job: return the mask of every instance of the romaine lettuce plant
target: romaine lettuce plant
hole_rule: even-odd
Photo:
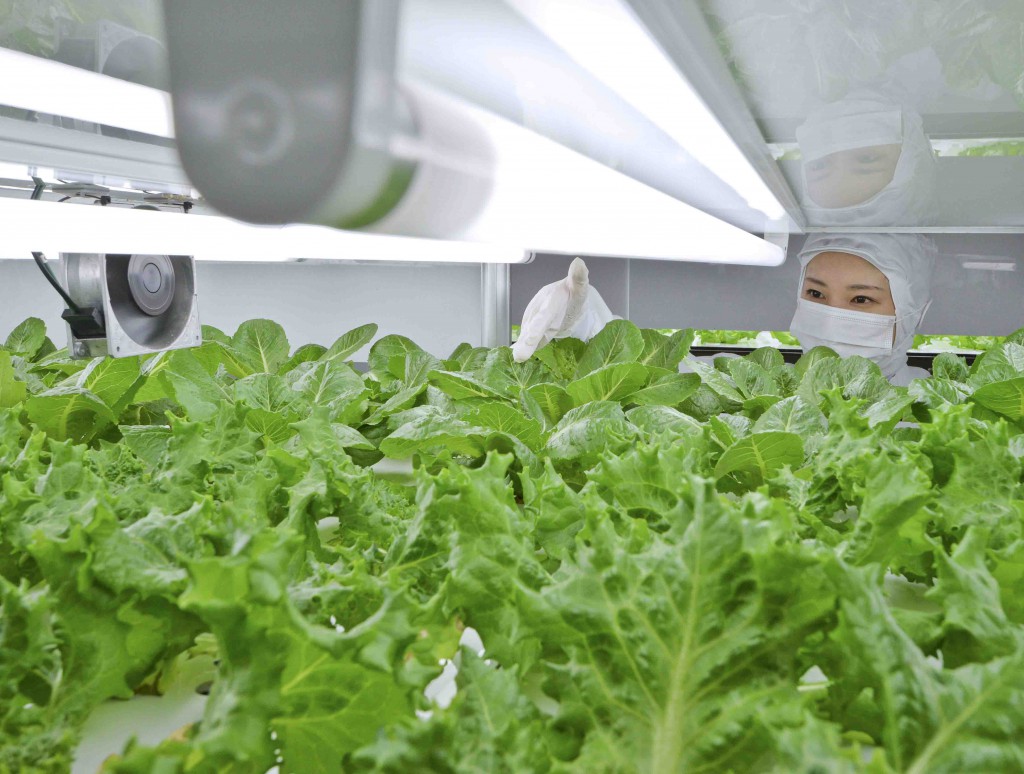
[[[27,320],[0,349],[0,771],[68,771],[84,721],[101,702],[161,691],[201,659],[217,658],[202,720],[156,746],[131,745],[104,765],[106,772],[503,772],[1011,772],[1024,768],[1024,495],[1024,337],[1015,333],[968,365],[951,353],[936,357],[933,377],[893,388],[871,362],[818,349],[791,366],[772,347],[706,364],[688,357],[694,331],[658,332],[615,320],[591,341],[556,340],[519,365],[508,348],[459,347],[445,359],[367,324],[326,345],[291,346],[279,324],[250,320],[231,335],[206,327],[203,346],[139,359],[73,361],[51,343],[40,320]],[[449,662],[458,664],[457,693],[450,705],[429,700],[423,692]],[[374,467],[384,459],[411,460],[413,473],[395,477]],[[468,627],[480,633],[485,652],[459,646]],[[349,358],[372,340],[365,370]]]

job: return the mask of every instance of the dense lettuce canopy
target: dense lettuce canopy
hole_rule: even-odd
[[[593,341],[557,340],[520,365],[506,348],[459,347],[445,359],[367,324],[330,345],[293,348],[274,321],[250,320],[231,335],[206,327],[203,346],[139,359],[72,361],[51,343],[41,322],[30,318],[0,348],[0,771],[68,772],[87,717],[104,701],[160,692],[181,679],[212,683],[202,719],[156,746],[131,744],[103,766],[106,772],[503,772],[1009,772],[1024,769],[1024,495],[1024,335],[1011,335],[968,364],[950,353],[936,357],[933,377],[893,388],[871,362],[815,349],[790,366],[773,347],[707,364],[688,358],[694,331],[663,333],[613,321]],[[457,668],[455,696],[441,699],[427,687]],[[372,341],[366,371],[349,359]],[[387,460],[411,460],[409,472],[392,473]]]

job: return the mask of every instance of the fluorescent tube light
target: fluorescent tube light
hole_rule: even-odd
[[[221,217],[151,211],[86,204],[0,199],[0,222],[5,223],[0,235],[0,258],[31,258],[31,251],[42,251],[54,259],[60,252],[193,255],[198,260],[253,262],[270,262],[302,259],[453,263],[525,263],[532,257],[524,249],[512,246],[366,234],[310,225],[256,226]]]
[[[769,219],[780,220],[786,217],[784,209],[726,131],[629,8],[620,0],[505,0],[582,66],[642,113],[745,199],[751,207],[764,213]]]
[[[444,148],[446,139],[472,128],[475,143],[487,149],[479,153],[478,171],[491,177],[486,191],[466,185],[442,187],[439,194],[427,173],[415,178],[405,200],[374,229],[386,233],[411,232],[437,221],[444,208],[463,210],[465,196],[477,196],[477,217],[452,237],[460,240],[521,245],[534,252],[773,266],[781,264],[786,257],[783,249],[501,117],[421,83],[407,82],[418,115],[424,149],[402,148],[408,155],[433,162],[439,169],[473,160],[466,147]]]
[[[1016,264],[1013,262],[974,261],[963,261],[961,264],[964,269],[975,270],[1000,271],[1008,272],[1016,270]]]
[[[7,74],[0,82],[0,104],[169,138],[174,136],[170,96],[166,92],[35,56],[0,48],[0,71]]]

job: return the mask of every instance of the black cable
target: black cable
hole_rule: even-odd
[[[35,261],[46,279],[61,296],[67,304],[70,309],[77,314],[82,314],[81,309],[58,282],[47,264],[45,256],[40,252],[33,251],[32,254]]]

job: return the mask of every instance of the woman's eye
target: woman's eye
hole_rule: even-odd
[[[812,298],[819,299],[824,299],[824,295],[818,290],[813,288],[808,288],[805,293]]]
[[[857,296],[852,299],[853,303],[858,304],[862,304],[873,303],[873,299],[866,296]]]

